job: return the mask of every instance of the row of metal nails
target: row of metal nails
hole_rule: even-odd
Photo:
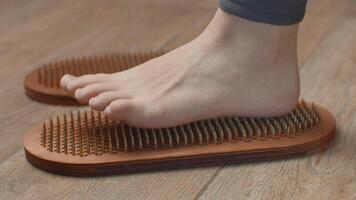
[[[45,147],[50,151],[61,153],[84,156],[91,154],[116,153],[119,151],[127,151],[179,147],[177,146],[202,145],[212,143],[216,144],[225,142],[248,141],[255,139],[262,140],[267,137],[278,138],[283,135],[291,137],[308,128],[318,123],[320,119],[312,104],[308,107],[303,101],[290,113],[279,117],[257,118],[231,117],[224,117],[200,121],[184,125],[174,127],[158,129],[147,129],[137,128],[121,123],[113,121],[104,116],[99,112],[94,111],[84,112],[77,111],[77,115],[71,112],[68,117],[65,113],[61,119],[58,115],[55,120],[50,119],[49,123],[44,123],[41,138],[41,145]]]
[[[101,56],[85,57],[73,58],[50,63],[44,65],[37,70],[37,77],[38,83],[47,87],[60,88],[60,80],[63,75],[68,74],[76,75],[77,76],[86,74],[107,73],[111,73],[121,71],[132,67],[142,63],[152,58],[162,55],[167,51],[163,51],[151,52],[140,52],[136,53],[116,54],[109,54]]]

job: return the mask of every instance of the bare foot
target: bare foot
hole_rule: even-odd
[[[89,104],[93,109],[103,110],[108,117],[115,120],[122,120],[134,126],[150,128],[167,127],[207,118],[236,115],[241,116],[271,116],[280,115],[292,110],[297,103],[299,96],[299,76],[296,53],[297,25],[279,26],[258,23],[242,19],[219,10],[204,32],[194,40],[187,44],[158,58],[153,59],[134,68],[118,73],[108,74],[85,75],[80,77],[64,76],[61,81],[62,87],[75,96],[78,101]]]

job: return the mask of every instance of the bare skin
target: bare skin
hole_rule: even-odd
[[[122,120],[134,126],[148,128],[168,127],[207,118],[236,115],[241,116],[274,116],[283,114],[292,110],[297,103],[299,96],[300,85],[296,51],[296,45],[298,25],[278,26],[248,21],[218,10],[213,19],[207,27],[197,38],[183,46],[160,57],[153,59],[134,68],[125,71],[112,74],[99,74],[76,77],[66,74],[61,81],[61,85],[80,102],[87,103],[95,110],[103,110],[108,117],[115,120]]]

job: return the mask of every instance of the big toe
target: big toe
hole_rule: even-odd
[[[76,78],[75,76],[68,74],[67,74],[63,76],[60,81],[60,84],[63,89],[67,90],[68,84],[68,83]]]

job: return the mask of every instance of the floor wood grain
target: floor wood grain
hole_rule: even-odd
[[[279,161],[214,167],[96,178],[75,178],[52,175],[36,169],[26,162],[22,148],[22,137],[32,126],[54,114],[65,112],[74,108],[40,104],[27,99],[24,94],[22,82],[26,73],[41,63],[74,55],[84,55],[119,51],[168,48],[174,48],[194,38],[207,24],[217,8],[217,0],[192,1],[186,0],[175,1],[171,0],[94,0],[62,1],[40,0],[0,0],[0,81],[0,94],[1,98],[0,111],[0,199],[234,199],[356,199],[355,166],[356,140],[354,136],[356,128],[355,96],[356,54],[356,29],[355,2],[348,0],[310,0],[306,17],[300,25],[298,48],[302,76],[303,96],[329,108],[337,118],[339,136],[331,148],[324,152],[307,157]]]

